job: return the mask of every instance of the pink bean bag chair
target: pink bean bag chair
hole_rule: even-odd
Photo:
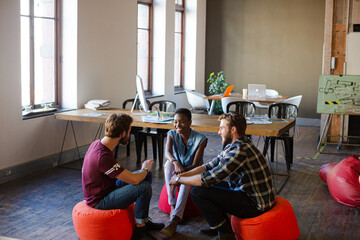
[[[345,205],[353,207],[360,208],[360,159],[360,155],[353,155],[355,156],[350,156],[344,159],[338,163],[331,163],[323,165],[320,170],[319,175],[322,180],[328,184],[329,191],[333,198],[338,202]]]
[[[164,184],[164,185],[161,192],[159,200],[159,209],[165,213],[170,214],[171,210],[171,207],[168,202],[168,196],[166,188],[166,184]],[[193,202],[191,198],[190,193],[189,195],[184,212],[184,216],[191,217],[197,216],[201,215],[200,211],[197,207]],[[176,191],[176,199],[178,195],[178,191]]]

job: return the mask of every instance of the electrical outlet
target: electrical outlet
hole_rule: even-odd
[[[6,170],[5,175],[6,176],[10,175],[12,172],[11,170]]]

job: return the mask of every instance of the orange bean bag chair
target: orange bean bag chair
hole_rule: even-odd
[[[72,212],[73,223],[78,237],[82,240],[96,240],[100,239],[115,240],[130,240],[135,226],[135,217],[134,213],[135,209],[135,204],[131,205],[125,209],[105,210],[99,210],[88,206],[84,200],[75,205]]]
[[[231,224],[236,237],[239,240],[292,240],[300,238],[300,231],[297,222],[295,214],[292,207],[289,202],[285,199],[280,197],[275,197],[275,205],[273,208],[259,216],[252,218],[239,218],[235,216],[231,216]]]
[[[329,191],[332,197],[338,202],[345,205],[353,207],[360,208],[360,163],[359,159],[360,155],[353,155],[355,156],[350,156],[337,163],[332,163],[323,165],[320,170],[319,175],[322,180],[327,183]]]
[[[159,200],[159,206],[160,210],[168,214],[170,214],[171,210],[171,206],[168,203],[168,196],[166,188],[166,184],[164,184],[164,185],[161,192]],[[184,212],[184,216],[191,217],[197,216],[201,215],[200,211],[197,207],[193,202],[191,198],[190,193],[189,195]],[[176,192],[176,199],[178,195],[178,192]],[[191,187],[190,190],[191,192]]]

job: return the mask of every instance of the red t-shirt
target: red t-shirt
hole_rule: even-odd
[[[116,178],[124,169],[115,159],[111,150],[101,143],[100,139],[91,144],[84,158],[82,170],[82,186],[84,194],[84,198],[89,206],[93,207],[98,204],[100,200],[114,190],[116,186]]]

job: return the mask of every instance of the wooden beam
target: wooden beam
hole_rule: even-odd
[[[334,0],[326,0],[325,5],[325,17],[324,36],[324,40],[323,61],[323,71],[322,69],[323,74],[329,75],[330,73],[331,54],[332,44],[333,23],[334,15]]]

